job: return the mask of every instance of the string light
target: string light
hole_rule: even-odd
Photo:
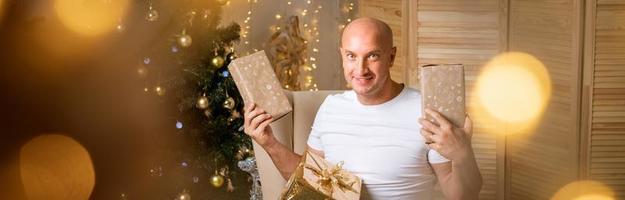
[[[309,58],[305,58],[306,64],[302,68],[305,74],[302,74],[303,80],[303,86],[302,90],[317,91],[318,89],[314,76],[317,66],[319,50],[319,46],[321,42],[318,24],[319,15],[323,6],[319,4],[321,1],[306,0],[307,9],[296,9],[291,6],[294,6],[293,1],[285,1],[289,8],[288,8],[301,16],[301,20],[303,27],[302,33],[306,39],[304,42],[308,45],[308,49],[310,49]],[[247,15],[242,26],[241,34],[242,42],[242,49],[246,49],[248,55],[251,48],[254,53],[258,49],[252,49],[248,35],[252,30],[251,21],[251,15],[254,7],[258,0],[248,0],[249,8]],[[345,23],[350,22],[353,15],[349,12],[354,9],[354,2],[344,3],[344,8],[350,7],[344,10],[350,16],[342,18],[342,23],[338,28],[342,30],[345,26]],[[278,25],[285,15],[285,13],[278,12],[274,16],[278,23],[270,26],[269,30],[273,32],[281,30],[281,26]],[[309,13],[309,8],[312,11]]]
[[[353,2],[345,2],[345,3],[342,7],[342,9],[344,13],[343,18],[346,21],[342,24],[339,24],[338,29],[339,33],[340,32],[345,28],[346,24],[350,23],[355,15],[354,13],[355,5]]]
[[[242,49],[247,49],[247,53],[248,55],[250,54],[249,50],[249,46],[250,42],[249,43],[248,35],[251,30],[251,26],[250,19],[251,21],[252,10],[255,4],[259,2],[256,0],[248,0],[249,7],[248,8],[247,16],[244,21],[244,25],[242,27],[241,32],[242,42],[246,47]],[[274,16],[278,19],[282,17],[278,15]],[[238,51],[241,52],[243,51]]]
[[[317,67],[317,61],[316,57],[318,57],[319,52],[318,47],[319,49],[320,39],[318,29],[318,24],[319,14],[322,7],[318,1],[316,8],[313,13],[310,19],[310,23],[304,24],[304,27],[309,29],[306,31],[310,41],[316,41],[312,43],[307,43],[312,50],[310,57],[307,61],[308,64],[304,67],[304,71],[309,75],[305,76],[304,89],[311,91],[319,91],[314,77],[315,71]],[[307,15],[308,10],[303,10],[303,16]],[[308,2],[310,5],[311,3],[309,0]],[[312,33],[314,29],[314,35]]]

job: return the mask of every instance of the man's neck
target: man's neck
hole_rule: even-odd
[[[401,92],[405,86],[403,85],[405,84],[400,84],[391,80],[389,80],[389,84],[386,84],[385,86],[380,93],[375,95],[369,96],[365,96],[357,95],[357,98],[360,103],[364,105],[376,105],[384,103],[394,98],[401,93]]]

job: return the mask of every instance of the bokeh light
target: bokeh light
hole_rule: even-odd
[[[82,35],[93,36],[109,32],[115,29],[120,21],[125,15],[129,5],[128,0],[56,0],[54,7],[57,15],[62,23],[68,28]]]
[[[587,195],[583,195],[579,197],[574,198],[573,200],[614,200],[614,198],[612,197],[607,196],[598,194],[591,194]]]
[[[47,134],[36,137],[22,146],[20,153],[20,171],[23,187],[28,199],[48,199],[52,200],[61,199],[74,199],[78,200],[89,199],[95,183],[95,174],[91,158],[87,150],[80,144],[70,137],[56,134]]]
[[[533,56],[526,53],[518,52],[508,52],[499,55],[490,60],[484,68],[478,78],[474,93],[477,98],[477,110],[471,112],[481,112],[498,121],[513,126],[515,130],[525,130],[535,125],[537,120],[541,117],[548,103],[551,93],[551,82],[548,72],[543,64]]]
[[[554,195],[550,200],[615,200],[615,192],[609,187],[601,182],[588,180],[582,181],[576,181],[568,184],[563,187],[557,192]]]

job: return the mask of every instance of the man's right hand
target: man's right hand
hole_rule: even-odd
[[[261,108],[257,107],[255,103],[253,103],[244,109],[244,132],[248,135],[260,145],[264,148],[274,144],[276,140],[273,134],[272,129],[269,125],[274,119]]]

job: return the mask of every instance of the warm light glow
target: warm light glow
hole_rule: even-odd
[[[591,194],[589,195],[585,195],[578,197],[572,200],[614,200],[614,198],[602,195],[595,194]]]
[[[550,98],[551,92],[551,83],[548,72],[543,64],[537,59],[529,54],[517,52],[512,52],[499,55],[492,59],[484,68],[478,78],[475,92],[479,105],[491,116],[502,122],[511,123],[517,125],[529,125],[540,117],[544,111]]]
[[[615,192],[611,188],[604,184],[600,182],[596,181],[576,181],[568,184],[561,188],[550,200],[615,200]]]
[[[92,36],[106,33],[116,28],[120,19],[124,17],[128,6],[128,0],[56,0],[55,5],[55,10],[61,22],[68,28],[80,34]]]
[[[53,134],[39,136],[31,140],[27,143],[23,145],[20,151],[20,170],[21,178],[27,199],[48,199],[52,200],[69,199],[85,200],[89,198],[95,183],[95,174],[92,162],[89,153],[83,146],[73,139],[66,136]]]
[[[4,0],[0,0],[0,22],[1,22],[3,18],[4,4]]]

